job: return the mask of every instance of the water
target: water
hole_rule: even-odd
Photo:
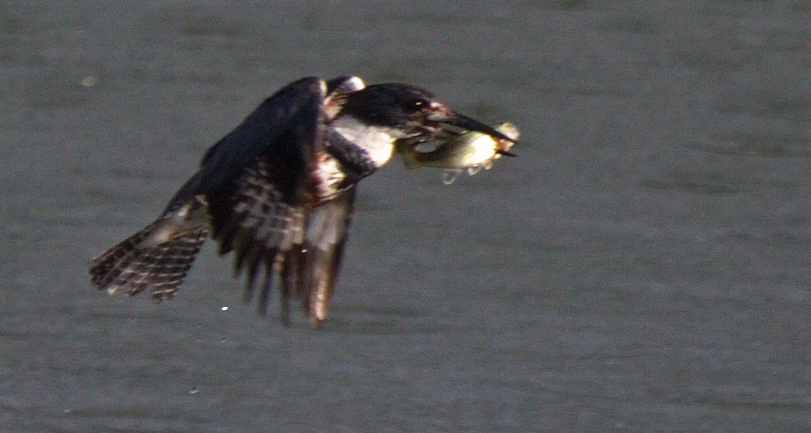
[[[789,1],[616,2],[568,1],[363,6],[365,2],[283,3],[277,7],[223,6],[218,2],[142,2],[131,4],[73,2],[5,2],[0,8],[0,38],[2,206],[0,213],[0,429],[4,432],[313,432],[531,432],[765,432],[811,431],[811,129],[811,9],[805,0]],[[331,317],[322,331],[311,331],[300,318],[290,330],[239,302],[239,284],[229,278],[230,265],[207,246],[175,301],[155,306],[148,298],[107,297],[90,289],[85,271],[88,259],[150,221],[194,168],[205,150],[276,88],[305,74],[331,76],[354,73],[371,82],[401,80],[428,87],[460,111],[488,121],[511,120],[521,128],[520,159],[500,159],[492,170],[443,187],[437,170],[407,171],[397,162],[363,183],[346,262]]]

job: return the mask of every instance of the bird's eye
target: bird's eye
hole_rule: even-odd
[[[427,105],[428,107],[428,101],[421,99],[416,99],[408,102],[405,107],[406,112],[411,113],[415,113],[424,110]]]

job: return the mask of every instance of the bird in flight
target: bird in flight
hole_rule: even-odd
[[[318,329],[326,318],[348,234],[358,183],[391,160],[398,139],[412,143],[426,142],[453,129],[479,132],[501,140],[515,141],[491,127],[455,112],[428,91],[408,84],[389,83],[366,86],[359,77],[341,77],[329,80],[308,76],[285,86],[268,98],[239,125],[206,152],[196,173],[182,185],[155,221],[90,261],[91,284],[110,293],[125,292],[132,296],[151,286],[153,298],[159,301],[171,299],[180,287],[204,241],[210,236],[217,242],[219,255],[233,252],[235,275],[245,274],[244,299],[249,302],[258,290],[258,311],[265,315],[275,275],[280,281],[282,320],[289,324],[290,298],[299,298],[312,326]],[[263,274],[261,286],[256,284],[258,275]]]

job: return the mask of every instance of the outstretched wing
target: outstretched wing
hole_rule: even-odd
[[[206,194],[212,229],[212,236],[219,244],[220,255],[234,251],[234,269],[236,274],[247,273],[245,298],[250,300],[259,271],[265,271],[260,311],[265,312],[273,275],[280,272],[287,252],[295,246],[302,244],[307,209],[309,204],[310,172],[316,155],[323,147],[325,123],[324,102],[327,90],[326,83],[318,79],[312,78],[298,81],[284,88],[268,99],[237,128],[212,148],[203,159],[199,185],[184,186],[178,196],[186,189]]]
[[[209,232],[209,227],[204,200],[198,197],[189,202],[167,211],[156,220],[138,232],[93,259],[90,264],[91,283],[101,290],[105,290],[111,294],[122,290],[133,296],[151,285],[153,298],[160,300],[171,299],[184,279]]]
[[[245,171],[259,160],[264,160],[274,164],[273,170],[282,169],[291,177],[280,179],[278,189],[286,195],[295,195],[295,191],[305,179],[314,154],[322,142],[324,116],[323,107],[328,85],[321,78],[307,77],[287,85],[268,98],[248,116],[237,127],[209,149],[202,160],[200,170],[180,188],[168,205],[167,210],[187,201],[192,197],[201,194],[212,196],[233,194]]]

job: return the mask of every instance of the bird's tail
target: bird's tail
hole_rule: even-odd
[[[209,232],[207,221],[194,207],[200,205],[193,202],[172,211],[167,212],[155,221],[133,235],[91,260],[89,270],[91,283],[100,290],[105,290],[111,294],[121,291],[134,295],[151,286],[153,298],[160,301],[171,299],[184,279]]]

